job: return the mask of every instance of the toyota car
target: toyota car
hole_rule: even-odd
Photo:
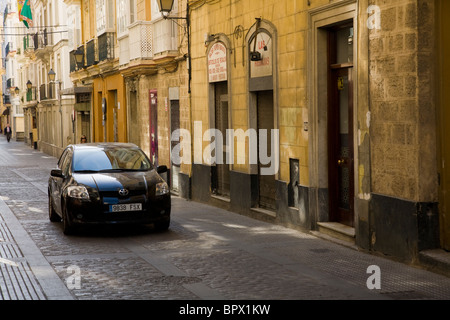
[[[71,234],[77,226],[99,224],[119,224],[123,223],[146,224],[153,224],[157,230],[168,230],[170,223],[171,201],[169,187],[160,175],[168,171],[166,166],[154,167],[147,156],[138,146],[128,143],[90,143],[71,145],[67,146],[60,157],[56,168],[51,171],[48,183],[48,196],[49,218],[51,222],[58,222],[62,220],[64,234]]]

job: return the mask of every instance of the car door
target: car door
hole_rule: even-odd
[[[60,203],[58,194],[58,186],[57,182],[59,178],[52,175],[51,174],[49,181],[49,190],[50,194],[49,195],[51,199],[53,206],[54,210],[59,213],[60,211]],[[62,154],[59,159],[57,165],[57,169],[61,169],[62,165],[63,164],[68,152],[67,148]]]
[[[62,177],[53,177],[53,187],[52,189],[55,208],[57,212],[62,214],[61,197],[62,193],[65,183],[69,178],[69,174],[72,161],[72,155],[73,153],[69,148],[61,160],[58,166],[62,172]]]

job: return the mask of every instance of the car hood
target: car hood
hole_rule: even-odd
[[[92,173],[88,174],[84,173],[74,173],[73,177],[79,185],[80,184],[85,185],[98,190],[100,192],[117,191],[121,189],[128,189],[129,191],[144,190],[151,190],[155,188],[156,183],[164,181],[154,169],[150,171],[125,172],[103,173]]]

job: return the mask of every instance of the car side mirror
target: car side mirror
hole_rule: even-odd
[[[63,178],[63,174],[61,169],[52,169],[50,175],[53,177],[58,177]]]
[[[160,165],[162,166],[158,166],[157,169],[157,173],[159,174],[167,172],[167,170],[168,170],[166,165]]]

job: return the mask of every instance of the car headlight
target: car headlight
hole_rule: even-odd
[[[73,198],[85,200],[89,200],[89,194],[85,186],[69,186],[67,190],[68,194],[68,196]]]
[[[169,188],[167,183],[165,182],[161,182],[156,184],[156,190],[155,192],[156,196],[157,196],[163,195],[169,193]]]

